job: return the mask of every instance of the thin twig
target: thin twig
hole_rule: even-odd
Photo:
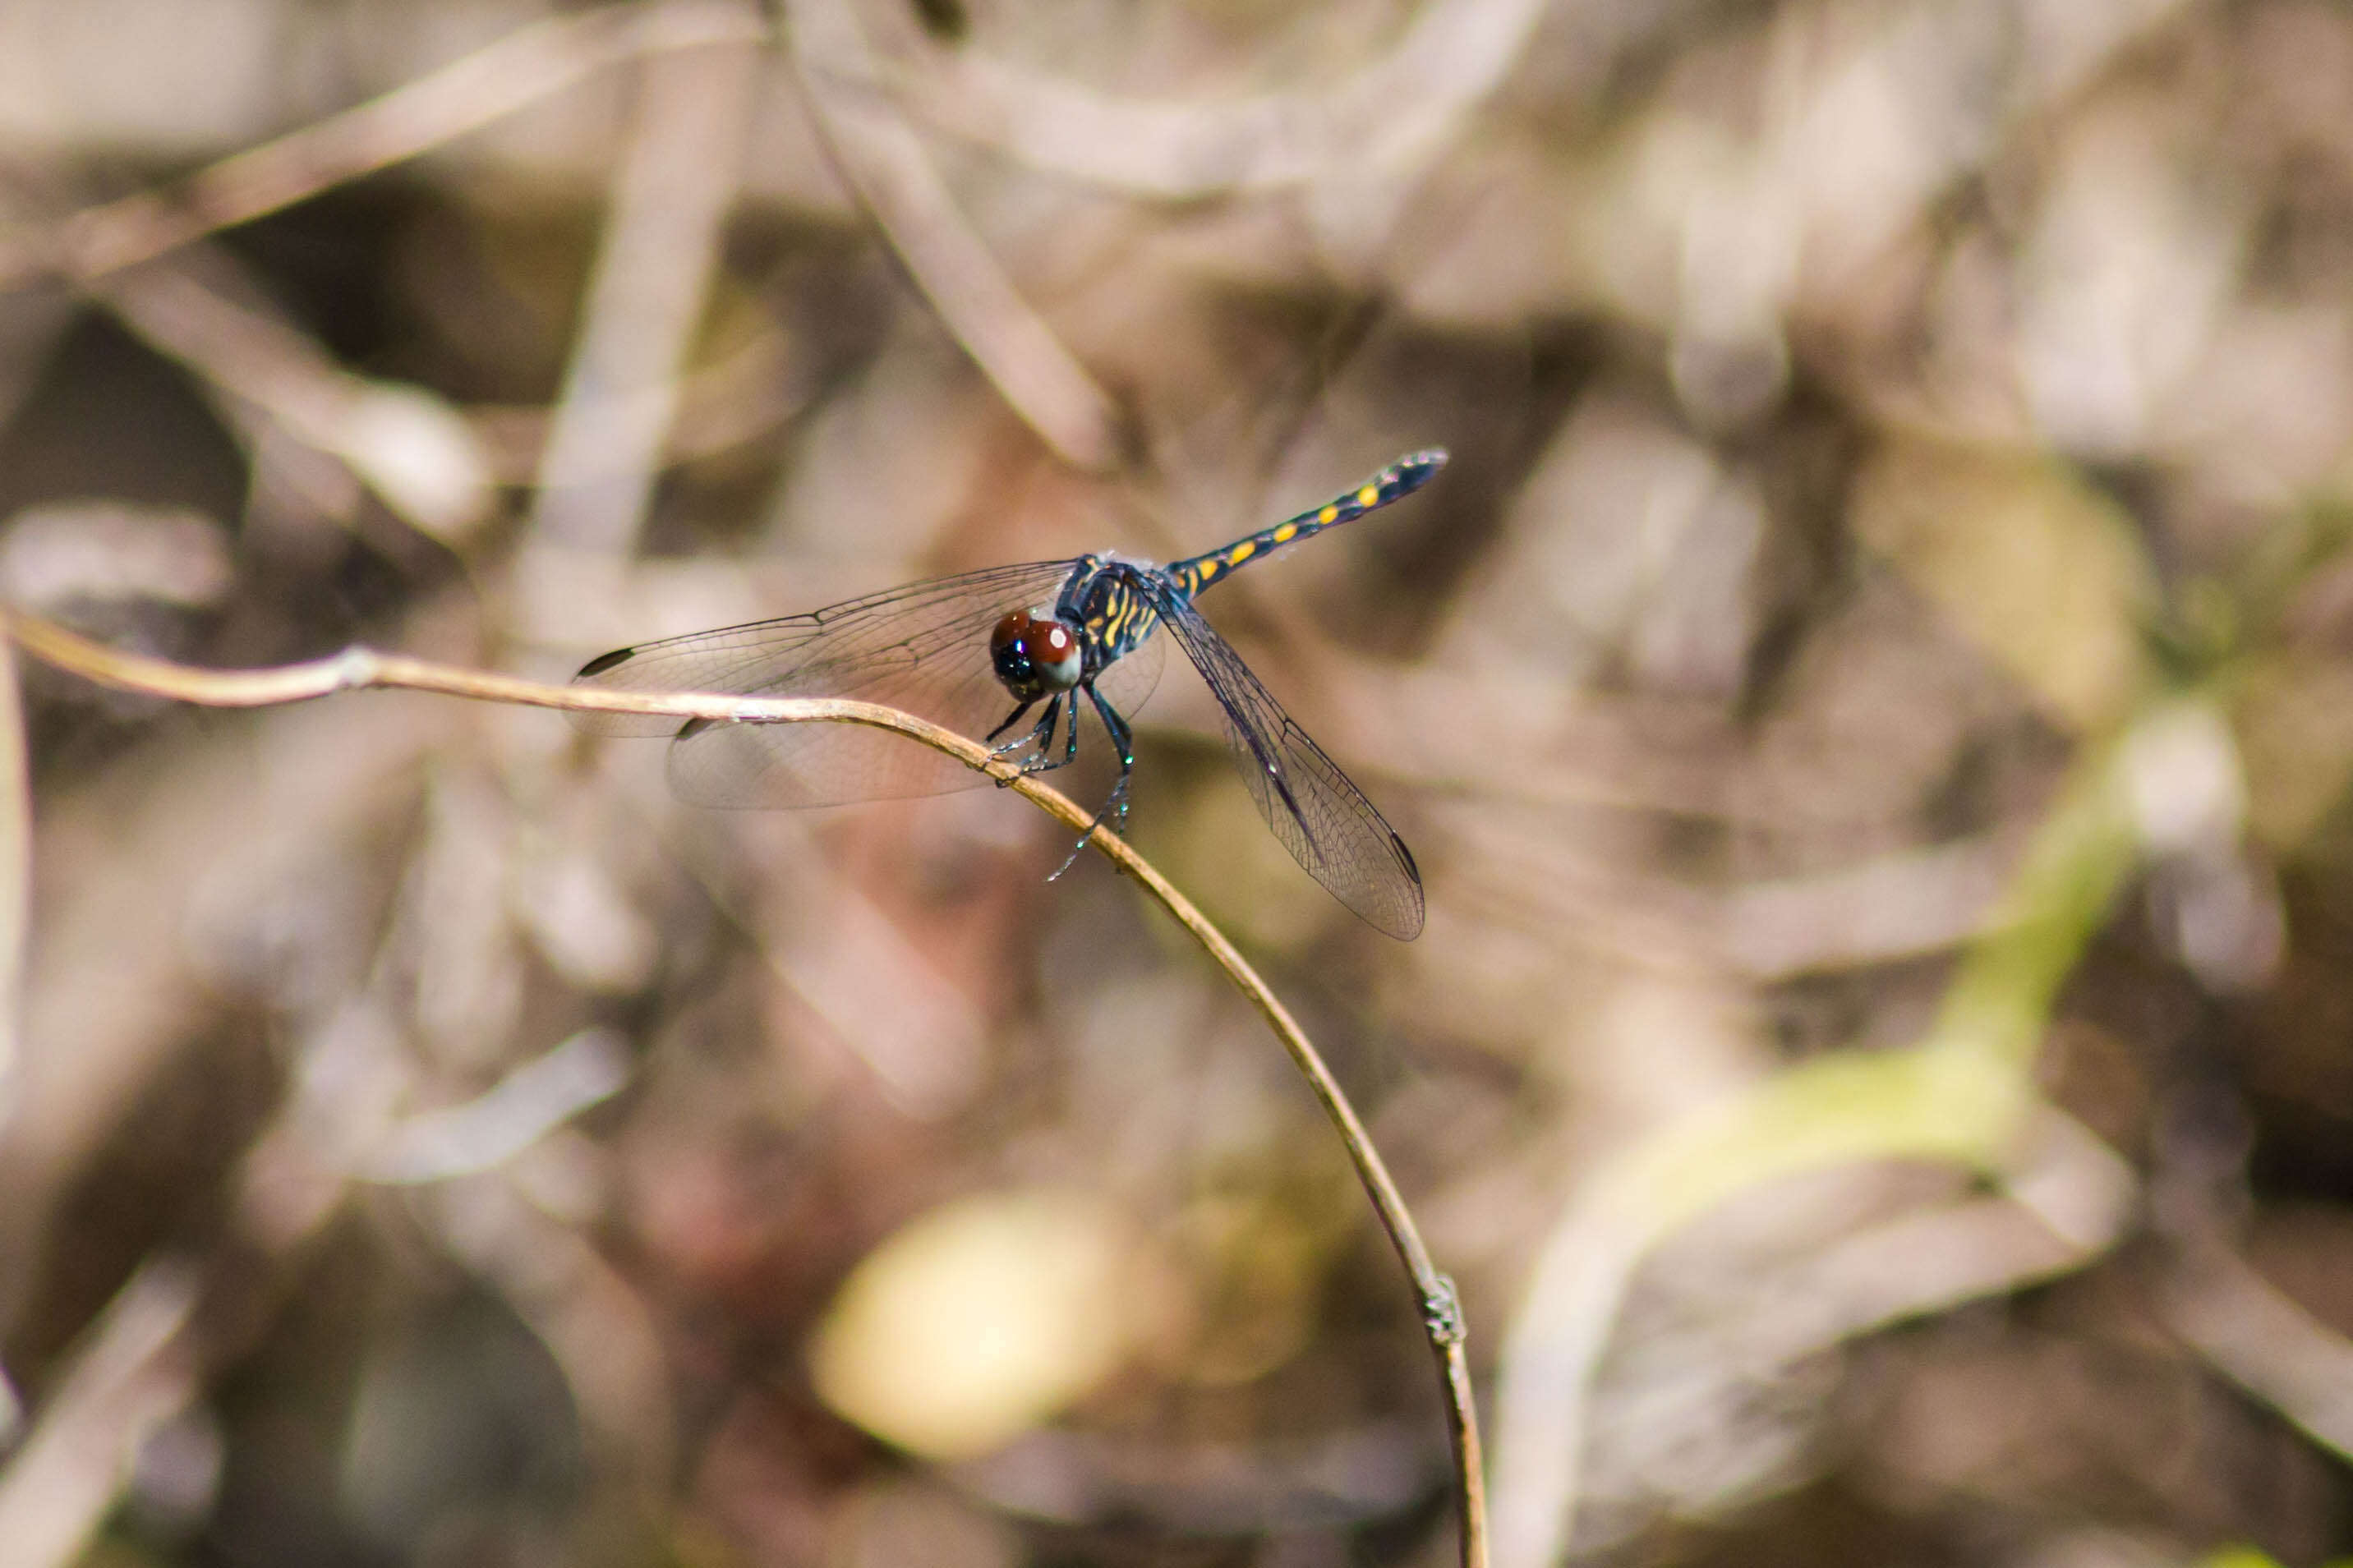
[[[1459,1303],[1451,1281],[1437,1271],[1397,1186],[1351,1103],[1300,1026],[1223,934],[1145,859],[1086,810],[964,735],[881,705],[838,699],[761,699],[699,694],[653,695],[554,685],[450,667],[357,647],[311,663],[246,671],[203,670],[107,648],[37,617],[9,612],[4,622],[9,636],[29,654],[100,684],[210,706],[265,707],[366,688],[410,689],[539,707],[757,722],[847,722],[895,731],[958,760],[1022,795],[1074,830],[1140,884],[1198,942],[1267,1022],[1337,1129],[1388,1239],[1414,1284],[1445,1396],[1461,1503],[1461,1560],[1466,1568],[1484,1568],[1487,1560],[1481,1447]]]

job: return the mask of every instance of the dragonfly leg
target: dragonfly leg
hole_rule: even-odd
[[[1050,701],[1047,719],[1043,721],[1030,738],[1035,744],[1038,754],[1037,758],[1023,764],[1024,773],[1042,773],[1064,767],[1075,761],[1078,744],[1080,712],[1075,695],[1058,693]],[[1050,760],[1054,733],[1053,720],[1066,695],[1070,696],[1068,741],[1062,756],[1059,761]]]
[[[1027,732],[992,747],[992,757],[1002,757],[1029,749],[1038,755],[1019,761],[1019,771],[1025,774],[1058,767],[1064,763],[1050,760],[1050,752],[1060,718],[1063,697],[1060,692],[1049,700],[1044,714]],[[984,741],[993,742],[1023,717],[1038,700],[1033,698],[1023,702],[1006,720],[985,736]],[[1071,716],[1075,726],[1076,710],[1073,703]],[[1009,781],[999,779],[1000,787]]]
[[[1068,754],[1060,760],[1052,758],[1051,752],[1066,694],[1059,692],[1050,699],[1045,714],[1024,742],[1037,753],[1020,763],[1021,772],[1026,774],[1050,771],[1066,765],[1071,759]],[[1072,734],[1071,750],[1074,753],[1078,712],[1074,700],[1071,705],[1068,715]]]
[[[1128,794],[1134,765],[1132,727],[1090,683],[1083,688],[1113,744],[1120,762],[1120,771],[1113,788],[1060,867],[1048,879],[1054,881],[1069,869],[1096,831],[1109,817],[1115,834],[1124,828],[1128,810]],[[1077,707],[1074,700],[1071,714],[1073,739],[1077,725]]]
[[[1021,701],[1006,719],[984,736],[984,743],[993,742],[1021,720],[1039,700],[1033,697]],[[1039,742],[1038,726],[1031,730],[991,748],[990,755],[994,758],[1005,756]],[[1050,727],[1055,721],[1057,699],[1049,707],[1042,721],[1050,739]],[[999,788],[1006,787],[1010,779],[1000,778],[996,781]],[[1025,763],[1020,771],[1029,771]]]
[[[1091,684],[1085,688],[1087,695],[1113,744],[1120,764],[1118,779],[1104,809],[1107,813],[1115,807],[1114,832],[1124,828],[1128,808],[1127,795],[1134,763],[1132,726]],[[1103,814],[1098,813],[1098,822]]]
[[[984,743],[993,742],[1021,719],[1039,700],[1033,697],[1020,702],[1007,718],[984,737]],[[1000,756],[1018,748],[1029,737],[1022,737],[993,748],[991,756]]]

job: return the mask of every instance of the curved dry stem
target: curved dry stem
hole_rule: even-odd
[[[1012,788],[1073,829],[1143,887],[1187,931],[1265,1019],[1338,1131],[1386,1234],[1412,1281],[1440,1377],[1458,1476],[1461,1561],[1467,1568],[1485,1568],[1485,1504],[1480,1441],[1459,1303],[1451,1280],[1437,1271],[1399,1192],[1354,1108],[1302,1027],[1227,938],[1139,854],[1077,804],[961,734],[881,705],[839,699],[760,699],[698,694],[652,695],[556,685],[454,668],[356,646],[312,663],[243,671],[204,670],[107,648],[37,617],[9,611],[2,623],[15,643],[35,658],[102,685],[214,707],[263,707],[368,688],[407,689],[546,708],[761,722],[846,722],[891,731],[944,753]]]

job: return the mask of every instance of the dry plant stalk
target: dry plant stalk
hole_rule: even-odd
[[[887,730],[941,752],[1020,794],[1074,830],[1141,886],[1187,931],[1268,1024],[1337,1130],[1389,1241],[1412,1281],[1441,1383],[1457,1474],[1461,1563],[1467,1568],[1485,1568],[1487,1554],[1482,1453],[1460,1305],[1451,1279],[1436,1269],[1404,1200],[1356,1110],[1300,1025],[1225,936],[1143,857],[1077,804],[966,737],[883,705],[838,699],[757,699],[696,694],[650,695],[560,686],[457,668],[355,646],[324,659],[258,670],[210,671],[109,649],[41,618],[10,611],[1,623],[16,647],[55,667],[111,688],[213,707],[265,707],[364,689],[399,689],[547,708],[766,723],[839,722]]]

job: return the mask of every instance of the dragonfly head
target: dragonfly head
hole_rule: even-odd
[[[997,679],[1016,699],[1025,701],[1075,687],[1082,677],[1084,662],[1081,637],[1071,626],[1041,611],[1016,611],[999,620],[990,639],[992,664]]]

